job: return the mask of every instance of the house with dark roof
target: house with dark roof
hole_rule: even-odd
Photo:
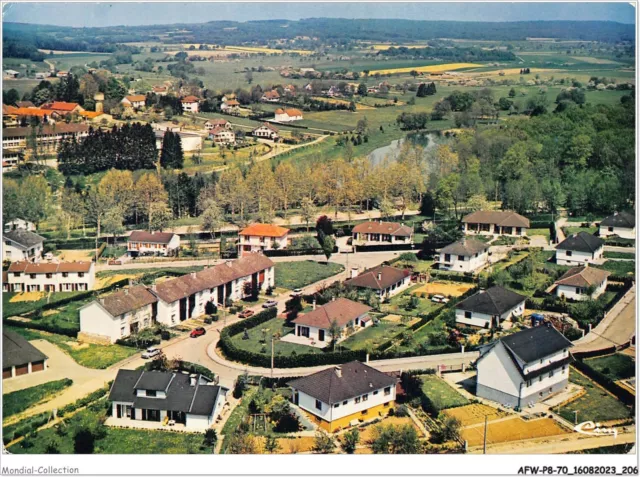
[[[3,260],[12,262],[19,261],[39,261],[42,255],[44,239],[43,237],[31,231],[21,228],[17,228],[3,232]]]
[[[156,422],[159,429],[164,427],[197,431],[204,431],[212,426],[226,402],[227,388],[214,384],[204,375],[172,372],[120,369],[113,383],[108,398],[112,406],[112,416],[105,421],[107,425],[136,427],[136,421]]]
[[[168,232],[159,232],[155,231],[149,232],[136,230],[132,232],[128,238],[127,243],[127,251],[130,257],[136,257],[141,255],[170,256],[174,256],[180,247],[180,237],[176,234]]]
[[[358,424],[360,420],[369,420],[388,415],[390,409],[394,407],[397,379],[358,361],[342,364],[289,382],[288,386],[292,389],[292,402],[300,408],[320,427],[326,431],[332,432]]]
[[[353,227],[352,232],[352,236],[354,244],[357,242],[363,245],[385,244],[388,243],[394,244],[399,243],[412,243],[413,237],[413,229],[403,224],[392,222],[385,222],[381,220],[379,221],[370,221],[359,224]]]
[[[95,283],[95,264],[91,261],[57,262],[49,261],[30,262],[25,260],[11,263],[7,271],[7,291],[18,292],[61,292],[84,291],[93,290]]]
[[[481,290],[472,296],[467,298],[456,304],[456,323],[462,325],[480,328],[492,328],[497,327],[504,321],[513,317],[518,317],[524,315],[526,297],[505,288],[499,286],[495,286],[485,290]]]
[[[579,232],[568,237],[556,246],[555,258],[558,265],[564,265],[568,266],[590,264],[602,258],[604,250],[604,240],[586,232]]]
[[[156,323],[157,313],[157,298],[145,285],[138,285],[128,287],[100,298],[85,305],[79,309],[80,321],[80,332],[77,338],[84,342],[99,344],[113,344],[118,340],[152,326]]]
[[[37,372],[46,370],[48,357],[39,350],[20,335],[12,331],[7,330],[3,330],[2,353],[2,358],[3,380]]]
[[[549,323],[538,326],[505,336],[481,349],[480,356],[475,363],[477,371],[476,396],[498,402],[509,407],[522,409],[526,406],[548,398],[566,388],[569,376],[569,365],[572,359],[568,349],[574,345]]]
[[[440,250],[439,257],[439,269],[461,272],[473,272],[483,268],[488,264],[488,252],[489,246],[485,243],[475,239],[465,237],[458,241],[448,245]]]
[[[579,266],[570,269],[557,280],[555,282],[555,290],[557,296],[579,301],[591,298],[595,299],[601,295],[606,290],[608,277],[611,272],[597,268],[585,266]]]
[[[599,235],[603,237],[615,235],[621,238],[630,239],[636,239],[635,224],[635,214],[629,212],[623,211],[621,212],[616,212],[612,215],[605,218],[599,225]]]
[[[352,286],[361,289],[373,290],[381,300],[387,299],[399,293],[408,288],[411,282],[411,271],[404,269],[400,269],[389,266],[381,265],[365,271],[359,274],[357,268],[351,269],[351,278],[345,282],[345,285]]]
[[[273,125],[265,121],[262,125],[254,129],[252,132],[253,137],[261,138],[276,141],[279,139],[279,129]]]
[[[501,235],[520,236],[526,236],[528,227],[530,229],[530,220],[512,211],[476,211],[465,216],[462,220],[465,234]]]
[[[314,309],[308,313],[302,314],[292,321],[295,326],[294,333],[284,336],[281,340],[323,348],[328,346],[334,339],[331,333],[331,328],[335,322],[340,331],[339,335],[335,337],[335,342],[340,342],[355,333],[372,324],[371,318],[368,314],[372,308],[361,303],[341,297],[318,307],[314,305]]]

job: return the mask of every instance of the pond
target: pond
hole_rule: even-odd
[[[425,155],[433,148],[447,140],[444,137],[434,133],[412,133],[403,138],[392,141],[390,144],[376,149],[369,154],[368,157],[374,167],[386,158],[395,161],[402,148],[403,144],[407,141],[414,145],[423,147]]]

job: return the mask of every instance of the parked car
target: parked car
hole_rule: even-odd
[[[432,295],[431,301],[435,303],[446,303],[448,300],[442,295],[434,295],[433,297]],[[445,300],[447,301],[444,301]]]
[[[254,315],[256,313],[252,310],[248,309],[242,311],[238,314],[239,318],[248,318]]]
[[[262,305],[262,307],[266,309],[274,307],[277,307],[277,302],[273,300],[269,300]]]
[[[192,338],[195,338],[202,335],[206,334],[206,330],[202,327],[198,327],[198,328],[193,329],[190,334],[191,339]]]
[[[142,353],[141,357],[144,359],[150,359],[160,354],[161,354],[161,350],[157,348],[153,347],[148,347],[145,352]]]
[[[302,295],[302,289],[298,288],[297,288],[293,290],[290,296],[293,297],[297,297]]]

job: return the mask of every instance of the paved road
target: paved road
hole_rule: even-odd
[[[635,288],[632,288],[612,309],[609,313],[592,331],[579,340],[575,342],[575,346],[572,351],[590,351],[602,349],[614,345],[618,346],[629,341],[632,336],[636,333],[636,297]]]

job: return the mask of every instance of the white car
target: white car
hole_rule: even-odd
[[[272,300],[265,302],[262,306],[262,308],[266,309],[274,307],[277,307],[278,303],[277,301]]]
[[[157,348],[153,347],[149,347],[151,348],[147,348],[145,352],[143,352],[141,357],[144,359],[150,359],[160,354],[161,354],[161,350]]]
[[[298,288],[297,288],[293,290],[290,296],[293,297],[297,297],[302,295],[302,289]]]
[[[434,295],[431,299],[432,302],[437,303],[447,303],[449,300],[442,295]]]

